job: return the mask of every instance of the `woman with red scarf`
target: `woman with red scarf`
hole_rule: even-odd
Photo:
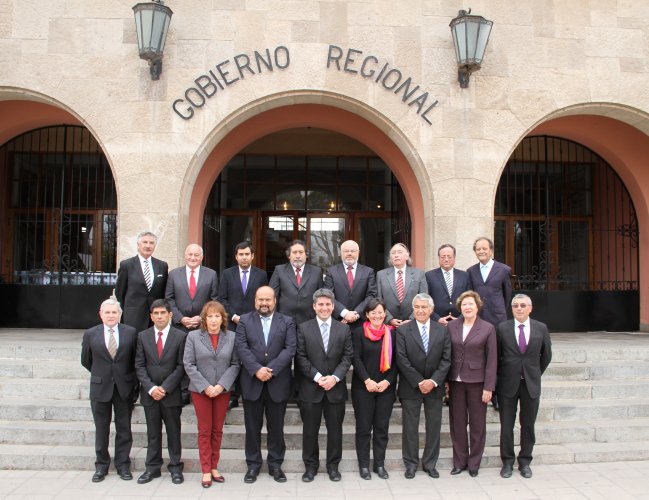
[[[364,311],[366,319],[362,331],[352,334],[354,351],[353,360],[352,399],[356,423],[355,445],[359,467],[360,477],[366,480],[371,479],[370,467],[370,440],[372,440],[374,461],[373,470],[381,478],[386,480],[389,476],[384,466],[388,437],[389,423],[395,399],[396,381],[397,377],[395,333],[392,327],[385,325],[386,311],[383,299],[371,298]]]

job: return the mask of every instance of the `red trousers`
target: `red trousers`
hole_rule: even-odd
[[[199,457],[203,473],[210,473],[212,469],[217,469],[220,457],[220,453],[223,431],[223,427],[230,397],[230,392],[224,392],[214,398],[211,398],[201,393],[191,392],[193,403],[197,417]]]

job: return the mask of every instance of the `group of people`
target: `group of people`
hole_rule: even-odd
[[[203,250],[194,243],[185,250],[185,265],[169,272],[167,264],[152,257],[158,239],[150,231],[138,234],[138,255],[120,263],[114,297],[103,302],[100,309],[101,324],[84,332],[81,363],[90,371],[90,401],[96,428],[96,469],[92,481],[102,481],[110,468],[108,440],[112,411],[115,415],[115,467],[121,479],[132,479],[129,455],[132,443],[130,422],[134,403],[139,395],[147,423],[146,469],[137,481],[144,484],[162,475],[162,423],[167,434],[171,482],[183,483],[181,451],[181,411],[191,396],[197,417],[199,454],[203,488],[226,480],[218,469],[225,413],[242,399],[245,428],[246,483],[255,483],[262,466],[262,426],[266,418],[268,472],[277,483],[287,481],[282,468],[285,454],[284,421],[288,400],[296,399],[303,423],[302,450],[305,483],[313,481],[320,467],[318,436],[323,415],[327,432],[325,469],[330,480],[340,481],[348,371],[353,367],[351,395],[356,425],[355,442],[360,478],[371,480],[373,472],[383,479],[390,477],[385,465],[391,415],[397,396],[402,407],[402,455],[406,478],[414,478],[420,465],[429,476],[437,479],[443,400],[448,399],[453,456],[452,476],[467,470],[471,476],[477,476],[485,446],[487,404],[494,401],[500,413],[501,477],[511,477],[516,459],[522,477],[532,477],[530,465],[535,438],[534,427],[540,399],[541,377],[551,360],[551,341],[546,325],[530,318],[532,300],[524,294],[512,295],[509,267],[493,260],[493,242],[479,237],[473,247],[479,262],[465,272],[455,268],[456,250],[448,243],[438,249],[439,268],[426,272],[412,267],[408,248],[399,242],[390,249],[389,267],[378,272],[359,263],[359,246],[354,240],[345,241],[340,248],[341,263],[328,268],[324,275],[320,268],[308,263],[306,243],[296,239],[287,248],[288,263],[277,266],[268,282],[266,272],[252,265],[255,253],[249,241],[235,246],[236,265],[225,270],[218,281],[216,272],[202,265]],[[518,457],[514,450],[514,426],[519,404],[521,432]],[[424,407],[425,447],[420,455],[420,414]],[[511,303],[513,320],[507,320],[507,303]]]

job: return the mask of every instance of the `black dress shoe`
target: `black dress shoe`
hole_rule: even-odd
[[[362,467],[360,468],[359,469],[359,474],[362,479],[367,480],[371,480],[371,475],[370,471],[368,467]]]
[[[183,472],[170,472],[173,485],[174,484],[182,484],[184,481],[184,477],[182,473]]]
[[[316,473],[317,475],[317,470],[312,469],[308,468],[310,469],[306,469],[306,470],[302,476],[302,481],[305,482],[311,482],[314,480]]]
[[[513,469],[511,465],[503,465],[503,466],[500,471],[500,476],[503,478],[510,478],[512,475]]]
[[[439,474],[436,468],[432,468],[432,469],[425,470],[431,478],[439,478]]]
[[[228,404],[228,408],[226,409],[230,410],[230,409],[238,407],[239,405],[238,399],[230,399]]]
[[[158,478],[161,477],[161,473],[158,469],[158,471],[146,471],[138,478],[137,483],[140,484],[144,484],[148,483],[154,479],[154,478]]]
[[[450,472],[451,475],[457,475],[461,473],[466,470],[466,467],[453,467],[451,471]]]
[[[498,399],[495,393],[494,393],[491,400],[492,404],[493,407],[496,412],[499,412],[499,406]]]
[[[473,470],[469,470],[469,475],[472,477],[477,477],[479,472],[479,470],[477,469]]]
[[[106,472],[102,471],[97,471],[93,474],[92,478],[92,482],[98,483],[99,482],[103,481],[106,475]]]
[[[414,478],[416,473],[416,469],[414,468],[406,468],[406,471],[404,472],[404,476],[406,479],[410,479]]]
[[[522,477],[528,479],[532,477],[532,471],[529,465],[524,465],[519,467],[519,471]]]
[[[258,474],[259,476],[259,470],[257,469],[248,469],[245,475],[244,476],[244,482],[247,483],[254,483],[257,479]]]
[[[389,475],[384,466],[374,466],[373,471],[382,479],[388,479]]]
[[[286,475],[284,473],[281,469],[282,468],[279,467],[275,468],[269,469],[269,475],[271,475],[276,482],[283,483],[287,481]]]
[[[337,482],[341,480],[341,475],[339,472],[337,467],[331,467],[327,470],[329,478],[332,481]]]
[[[130,480],[134,479],[129,469],[125,467],[118,469],[117,472],[118,476],[123,480]]]

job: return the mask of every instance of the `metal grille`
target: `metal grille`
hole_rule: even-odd
[[[577,143],[556,137],[536,136],[525,138],[512,155],[502,175],[496,197],[496,225],[495,238],[500,257],[512,266],[516,285],[525,290],[638,290],[638,227],[634,207],[628,192],[619,177],[605,161],[591,150]]]
[[[116,262],[116,194],[114,181],[107,161],[98,144],[86,128],[78,126],[56,126],[33,130],[11,140],[0,148],[0,172],[6,181],[1,189],[3,198],[2,223],[2,280],[7,283],[51,285],[114,285]]]

